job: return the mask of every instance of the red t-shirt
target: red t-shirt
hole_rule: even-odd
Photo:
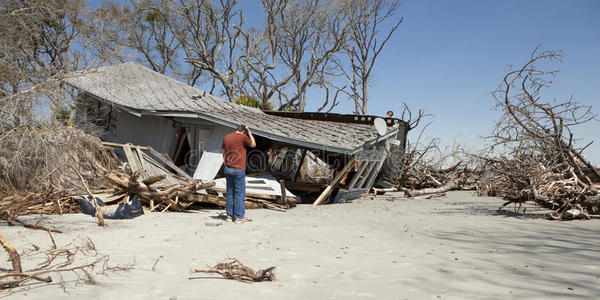
[[[246,148],[251,146],[251,142],[250,138],[246,135],[238,132],[234,132],[225,136],[223,140],[222,146],[225,156],[225,165],[230,166],[237,169],[246,170]]]

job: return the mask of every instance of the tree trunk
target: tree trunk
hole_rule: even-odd
[[[367,77],[363,77],[362,80],[362,114],[365,115],[367,114],[368,110],[367,111],[368,97],[368,79]]]

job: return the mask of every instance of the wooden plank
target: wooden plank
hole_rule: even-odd
[[[121,148],[125,145],[123,144],[111,142],[102,141],[102,144],[106,146],[115,147],[121,147]],[[148,150],[148,148],[146,147],[141,146],[137,146],[135,147],[140,147],[140,149],[144,150]]]
[[[354,167],[355,160],[354,156],[347,164],[330,183],[317,199],[315,201],[312,206],[316,206],[320,204],[330,195],[333,190],[334,187],[337,186],[344,176]]]
[[[140,171],[143,173],[147,172],[147,167],[145,163],[145,159],[144,159],[142,151],[140,146],[136,146],[136,153],[138,158],[140,162],[141,167]],[[148,175],[149,174],[143,174],[145,175],[144,177]]]
[[[192,181],[192,177],[178,167],[169,159],[151,147],[148,147],[148,151],[155,157],[175,171],[176,173],[185,178]]]
[[[139,162],[137,158],[137,155],[134,154],[131,148],[131,144],[126,144],[122,146],[124,151],[132,173],[139,172],[141,169]]]
[[[280,203],[278,204],[285,205],[287,201],[286,196],[285,181],[283,180],[281,180],[279,181],[281,190],[281,194],[280,199],[279,197]]]

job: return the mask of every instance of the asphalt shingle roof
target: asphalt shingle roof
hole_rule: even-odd
[[[73,86],[106,101],[124,107],[138,111],[143,115],[169,112],[196,113],[198,118],[219,122],[233,127],[241,123],[247,124],[255,134],[287,142],[320,147],[324,146],[338,152],[349,152],[361,146],[366,142],[377,138],[377,131],[370,125],[298,119],[269,115],[257,109],[228,102],[135,63],[125,63],[100,68],[96,70],[73,74],[63,81]]]

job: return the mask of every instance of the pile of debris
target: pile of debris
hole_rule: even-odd
[[[406,150],[404,151],[392,153],[390,157],[389,163],[391,171],[386,177],[386,181],[399,190],[404,192],[405,196],[410,197],[414,197],[426,195],[441,196],[448,191],[461,189],[466,190],[474,189],[478,178],[470,166],[470,160],[461,149],[455,146],[447,153],[441,150],[437,140],[433,140],[422,145],[419,138],[415,144],[408,143]]]
[[[7,220],[15,219],[20,215],[43,214],[54,214],[73,213],[81,211],[79,207],[72,196],[76,194],[81,194],[83,180],[87,186],[93,189],[103,188],[106,184],[103,175],[107,172],[117,169],[119,164],[118,160],[113,151],[103,146],[100,140],[79,130],[68,127],[56,129],[34,129],[26,127],[12,130],[3,134],[0,140],[0,219]]]
[[[486,175],[477,184],[478,196],[496,196],[501,197],[507,201],[498,208],[502,209],[509,204],[514,203],[518,205],[520,210],[523,203],[529,202],[535,205],[552,210],[548,217],[557,220],[582,219],[600,218],[600,185],[597,181],[593,182],[589,176],[582,180],[569,164],[556,164],[551,168],[545,166],[550,162],[537,159],[523,157],[515,160],[488,160]]]
[[[113,151],[102,146],[99,138],[86,134],[81,130],[68,127],[58,129],[20,128],[4,134],[0,140],[0,196],[29,192],[41,192],[49,190],[59,191],[81,189],[81,183],[77,171],[81,174],[91,189],[100,188],[105,185],[102,175],[109,171],[117,169],[119,162]]]
[[[206,182],[192,180],[190,176],[178,167],[167,157],[150,147],[137,146],[129,144],[119,144],[106,142],[103,144],[123,150],[127,161],[125,170],[132,173],[128,174],[121,172],[109,172],[105,176],[112,190],[111,199],[117,200],[137,197],[152,211],[181,211],[191,206],[195,203],[202,203],[216,205],[224,208],[226,201],[225,197],[226,191],[224,178]],[[285,210],[295,206],[301,200],[293,195],[277,182],[276,186],[273,185],[274,180],[266,178],[253,178],[247,181],[246,190],[246,208],[250,209],[261,208],[280,210]],[[267,193],[266,189],[276,191],[278,193]],[[271,186],[255,186],[261,184],[271,184]]]
[[[15,194],[0,199],[0,219],[9,221],[21,215],[59,214],[74,213],[82,212],[79,206],[75,201],[73,197],[69,195],[66,190],[58,191],[49,190],[49,191],[38,193],[34,193],[30,192],[23,195]]]

